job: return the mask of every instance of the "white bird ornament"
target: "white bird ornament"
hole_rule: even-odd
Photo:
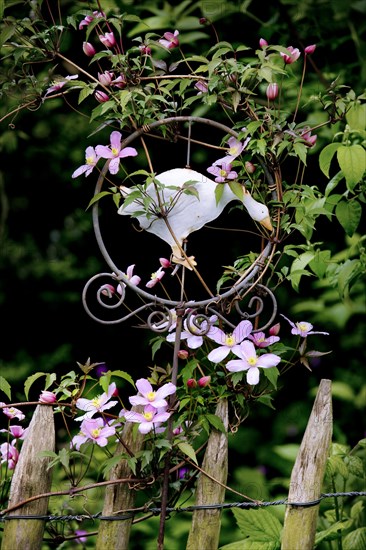
[[[232,191],[228,184],[217,183],[194,170],[187,168],[176,168],[161,173],[153,179],[159,183],[152,182],[141,192],[142,186],[120,187],[121,194],[125,199],[134,192],[135,199],[123,203],[118,210],[119,214],[132,216],[137,219],[141,228],[156,235],[169,244],[172,250],[172,261],[191,269],[197,264],[193,256],[187,257],[183,250],[183,242],[189,234],[200,229],[206,224],[218,217],[228,203],[235,200],[240,201],[239,197]],[[273,229],[268,209],[265,205],[256,201],[249,192],[244,189],[242,202],[252,219],[258,222],[271,232]],[[218,185],[223,186],[222,196],[217,204],[215,190]]]

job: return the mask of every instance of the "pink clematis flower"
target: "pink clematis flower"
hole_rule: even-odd
[[[98,71],[98,81],[104,86],[109,86],[114,78],[114,76],[113,72],[107,71],[102,72],[104,73],[99,73]]]
[[[253,329],[253,326],[251,322],[247,320],[242,320],[237,326],[232,333],[225,333],[222,329],[215,327],[208,336],[213,341],[221,345],[209,353],[207,357],[209,360],[215,363],[219,363],[229,355],[230,351],[236,353],[239,348],[240,343],[250,334]]]
[[[237,178],[238,176],[237,172],[231,170],[231,164],[224,164],[223,162],[221,166],[215,164],[208,168],[206,171],[215,176],[215,182],[219,183],[223,183],[227,180],[233,180]]]
[[[120,74],[116,79],[112,80],[111,85],[119,89],[123,89],[127,86],[127,82],[126,78],[124,74]]]
[[[250,137],[246,138],[246,139],[243,143],[238,140],[233,136],[228,139],[228,143],[229,147],[226,153],[226,156],[217,160],[213,164],[213,166],[221,165],[230,166],[234,159],[236,159],[242,152],[250,141]],[[233,179],[232,177],[228,179]]]
[[[329,335],[329,333],[328,332],[324,332],[312,331],[313,326],[311,323],[303,321],[296,323],[294,323],[282,314],[280,314],[282,317],[288,321],[292,328],[291,333],[295,335],[298,335],[304,338],[305,338],[309,335],[317,334],[324,335]]]
[[[309,127],[305,127],[301,133],[301,138],[304,139],[306,145],[311,148],[315,146],[317,139],[317,135],[312,135]]]
[[[281,52],[280,53],[285,62],[285,64],[291,64],[295,62],[300,56],[300,51],[298,48],[294,48],[290,45],[287,49],[289,53],[288,54]]]
[[[25,428],[25,430],[22,426],[16,425],[10,425],[9,430],[5,429],[1,429],[0,432],[4,433],[8,433],[15,439],[19,439],[23,440],[27,434],[28,428]]]
[[[115,434],[115,429],[114,427],[104,423],[104,420],[101,418],[92,419],[94,418],[85,418],[82,423],[80,427],[80,431],[78,435],[74,436],[71,442],[71,447],[75,447],[78,451],[81,445],[86,442],[91,441],[102,447],[106,446],[109,443],[107,438]]]
[[[280,340],[279,336],[272,335],[268,337],[266,337],[264,332],[258,332],[248,336],[248,339],[252,341],[258,349],[259,348],[264,348]]]
[[[76,169],[73,173],[71,177],[75,178],[84,173],[86,177],[91,174],[94,168],[97,164],[100,158],[96,153],[93,147],[89,146],[85,152],[85,164]]]
[[[147,288],[152,288],[158,283],[159,283],[165,274],[165,273],[162,267],[158,267],[160,268],[155,272],[151,274],[151,278],[146,285]]]
[[[229,360],[225,367],[231,372],[236,372],[247,371],[247,383],[251,385],[256,385],[259,381],[260,372],[258,368],[270,368],[275,366],[282,360],[279,356],[269,353],[258,356],[256,355],[256,351],[253,343],[248,340],[245,340],[236,348],[235,353],[240,359]]]
[[[9,418],[11,419],[18,418],[20,421],[24,419],[25,417],[25,415],[18,409],[14,407],[6,407],[2,408],[3,413]],[[4,405],[4,403],[0,403],[0,405]]]
[[[198,90],[198,94],[196,95],[201,95],[202,93],[206,93],[208,90],[208,83],[202,80],[198,80],[195,84],[194,87]]]
[[[19,452],[14,445],[6,442],[0,445],[1,463],[7,463],[7,466],[9,470],[14,470],[19,458]]]
[[[139,423],[138,431],[143,434],[147,434],[153,429],[159,428],[163,422],[167,421],[171,414],[164,409],[155,409],[152,405],[147,405],[144,409],[144,413],[139,413],[132,411],[124,411],[123,415],[127,422]]]
[[[179,47],[179,39],[177,38],[179,34],[178,29],[173,32],[175,33],[169,32],[164,33],[163,38],[159,39],[159,43],[168,49],[172,49],[177,47],[178,45]]]
[[[132,405],[150,405],[156,409],[159,409],[167,406],[168,404],[165,398],[166,397],[175,393],[176,389],[175,385],[169,382],[160,387],[158,390],[154,391],[151,384],[147,379],[142,378],[136,381],[136,386],[139,392],[138,395],[129,397],[129,400]]]
[[[69,75],[64,78],[64,80],[55,81],[47,90],[44,96],[45,97],[49,94],[53,92],[56,92],[63,88],[66,83],[71,80],[77,79],[79,75]]]
[[[131,284],[134,285],[138,286],[141,281],[141,279],[138,275],[134,275],[133,272],[134,272],[135,264],[133,264],[129,266],[128,267],[125,275]],[[120,294],[124,293],[123,292],[123,288],[126,287],[125,283],[121,282],[117,287],[117,292]]]
[[[272,101],[277,98],[279,91],[279,87],[277,83],[269,83],[266,90],[266,95],[268,99]]]
[[[117,131],[113,131],[110,136],[110,147],[101,145],[97,145],[95,149],[97,155],[102,158],[111,159],[109,166],[109,172],[112,174],[116,174],[119,169],[120,159],[130,156],[137,156],[137,151],[133,147],[127,147],[121,150],[121,144],[122,134]]]
[[[104,12],[93,11],[93,14],[91,15],[86,15],[84,19],[79,23],[79,30],[81,30],[84,26],[88,26],[95,18],[105,18],[106,16]]]
[[[196,315],[192,315],[189,321],[185,320],[184,323],[184,330],[182,330],[180,337],[181,340],[186,340],[187,346],[191,349],[197,349],[202,346],[204,340],[204,336],[210,337],[211,332],[217,329],[213,325],[218,319],[216,315],[214,315],[209,318],[209,322],[210,328],[206,334],[202,335],[202,332],[206,331],[208,327],[207,321],[203,321],[200,327],[195,326],[195,321]],[[168,335],[166,339],[169,342],[175,342],[176,333],[175,332]]]
[[[104,393],[90,400],[85,398],[79,398],[76,402],[76,407],[81,410],[86,411],[84,415],[75,419],[76,421],[80,421],[92,418],[95,414],[103,411],[109,409],[119,402],[115,401],[109,401],[113,395],[116,390],[116,384],[112,383],[109,387],[107,393]]]

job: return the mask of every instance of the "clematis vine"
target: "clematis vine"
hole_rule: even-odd
[[[137,395],[129,397],[129,400],[132,405],[150,405],[156,409],[160,409],[167,406],[168,404],[165,398],[166,397],[175,393],[176,389],[176,386],[170,382],[165,384],[155,391],[150,383],[147,379],[142,378],[136,381],[136,386],[139,392]]]
[[[295,335],[298,335],[304,338],[305,338],[310,335],[318,334],[323,335],[329,335],[329,333],[327,332],[312,331],[313,327],[311,323],[303,321],[296,323],[293,322],[286,317],[282,314],[280,314],[282,317],[288,321],[292,328],[291,333]]]
[[[251,322],[247,320],[242,320],[237,326],[232,333],[226,333],[221,329],[215,326],[213,329],[207,336],[219,345],[219,347],[214,349],[208,354],[207,358],[214,363],[218,363],[225,359],[229,354],[231,352],[236,353],[238,351],[240,343],[246,338],[247,338],[253,329],[253,326]]]
[[[228,361],[226,367],[229,372],[236,372],[247,371],[247,383],[251,385],[256,385],[259,381],[260,373],[259,368],[270,368],[278,365],[281,360],[279,356],[269,353],[257,356],[253,342],[245,339],[235,350],[235,354],[240,358]]]
[[[84,173],[85,173],[85,177],[89,176],[98,162],[100,158],[96,153],[94,147],[88,146],[85,152],[85,164],[76,169],[73,173],[71,177],[75,178]]]
[[[134,411],[124,411],[123,417],[124,416],[127,422],[139,423],[138,431],[143,434],[147,434],[153,429],[156,431],[161,431],[160,425],[167,421],[171,415],[170,413],[165,410],[165,408],[157,409],[151,405],[147,405],[144,409],[143,413],[138,413]]]
[[[101,145],[97,145],[95,149],[97,155],[102,158],[110,159],[109,170],[110,174],[116,174],[119,169],[120,159],[130,156],[134,156],[138,155],[137,150],[131,147],[121,148],[121,144],[122,134],[118,131],[113,131],[110,136],[110,147]]]
[[[91,441],[95,443],[101,447],[105,447],[108,443],[108,437],[115,435],[115,429],[114,427],[104,423],[103,418],[85,418],[82,423],[80,427],[80,433],[73,437],[71,443],[71,447],[75,447],[78,451],[81,445],[87,442]]]
[[[84,415],[74,419],[77,421],[81,421],[88,418],[92,418],[95,414],[103,411],[109,409],[119,402],[117,401],[110,401],[111,397],[112,397],[116,390],[116,384],[112,383],[109,387],[107,393],[104,393],[90,400],[85,398],[81,398],[77,399],[76,403],[76,407],[81,410],[86,411]]]

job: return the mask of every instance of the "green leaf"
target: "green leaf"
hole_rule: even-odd
[[[279,374],[279,370],[276,368],[278,367],[270,367],[272,368],[264,369],[261,371],[270,382],[273,386],[276,390],[277,388],[277,381]]]
[[[342,546],[343,550],[353,550],[357,549],[366,548],[366,527],[361,527],[351,531],[343,539]]]
[[[348,295],[350,286],[353,280],[357,278],[360,273],[360,261],[355,259],[353,260],[347,260],[343,265],[340,270],[338,274],[338,288],[340,296],[344,297]]]
[[[359,103],[354,103],[351,107],[346,114],[346,118],[347,122],[352,130],[361,130],[361,131],[366,129],[366,105],[364,102],[363,104]]]
[[[325,190],[325,193],[324,193],[326,197],[331,193],[338,184],[344,177],[344,175],[342,171],[339,171],[328,183]]]
[[[87,209],[102,198],[103,197],[112,193],[108,191],[104,191],[102,192],[97,194],[93,196],[93,197],[89,203],[87,207]]]
[[[303,163],[305,166],[306,164],[307,153],[308,149],[304,143],[299,142],[295,142],[294,145],[294,150],[296,154],[300,159]]]
[[[0,390],[5,393],[9,400],[11,400],[11,387],[10,385],[4,377],[0,376]]]
[[[332,160],[334,155],[338,149],[341,145],[340,143],[332,143],[328,145],[320,152],[319,159],[319,165],[322,172],[328,177],[329,177],[329,171],[331,163]]]
[[[295,462],[299,449],[299,445],[297,444],[285,444],[281,445],[278,445],[273,447],[273,451],[280,457],[293,463]]]
[[[337,205],[335,211],[336,216],[348,236],[351,238],[357,229],[361,219],[362,212],[362,208],[360,204],[357,200],[341,200]]]
[[[261,508],[256,510],[252,509],[245,510],[239,509],[233,509],[232,511],[235,517],[238,527],[243,534],[248,537],[251,542],[271,542],[279,546],[281,534],[282,526],[280,522],[272,513],[267,510]]]
[[[223,433],[226,433],[227,431],[221,419],[217,415],[213,414],[206,414],[205,417],[208,421],[210,425],[214,427],[217,430]]]
[[[28,377],[25,382],[24,387],[25,394],[27,401],[29,398],[29,391],[33,383],[39,378],[43,376],[45,376],[46,377],[48,373],[40,372],[38,372]]]
[[[330,262],[331,254],[330,250],[322,250],[324,251],[317,250],[315,254],[314,259],[309,262],[309,266],[316,276],[320,279],[324,277],[328,266]]]
[[[310,275],[309,271],[305,270],[305,267],[314,259],[315,253],[312,251],[307,251],[297,257],[292,264],[290,272],[289,278],[294,289],[298,291],[301,278],[304,275]]]
[[[241,200],[243,200],[244,194],[243,186],[238,182],[234,181],[229,183],[229,186],[232,192]]]
[[[345,530],[350,528],[353,524],[353,520],[347,520],[343,521],[338,521],[330,526],[330,527],[316,534],[315,541],[315,546],[317,546],[320,542],[325,541],[329,541],[341,538],[340,537],[340,533]]]
[[[366,151],[362,146],[358,144],[348,146],[340,145],[337,150],[337,157],[339,165],[345,177],[348,189],[352,191],[357,183],[361,180],[366,169]]]
[[[195,452],[193,448],[189,443],[185,442],[182,441],[177,443],[178,448],[180,449],[182,453],[186,455],[196,464],[198,464]]]
[[[133,379],[129,373],[119,370],[113,370],[111,374],[112,377],[118,377],[123,379],[130,383],[133,387],[134,389],[135,387],[135,383]]]

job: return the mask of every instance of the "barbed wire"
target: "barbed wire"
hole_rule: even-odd
[[[311,501],[303,502],[291,502],[286,499],[271,501],[220,503],[222,504],[193,505],[184,507],[167,507],[165,512],[172,513],[193,512],[199,510],[211,510],[215,509],[222,510],[236,508],[258,508],[282,505],[297,507],[310,507],[318,505],[323,500],[329,498],[366,496],[366,491],[351,491],[347,492],[322,493],[319,498]],[[118,515],[107,516],[103,516],[101,511],[95,514],[57,515],[16,515],[0,516],[0,523],[9,520],[41,520],[50,522],[55,521],[76,521],[81,522],[87,520],[116,521],[121,521],[133,519],[138,512],[148,513],[157,516],[162,512],[162,508],[146,506],[143,510],[133,511]]]

